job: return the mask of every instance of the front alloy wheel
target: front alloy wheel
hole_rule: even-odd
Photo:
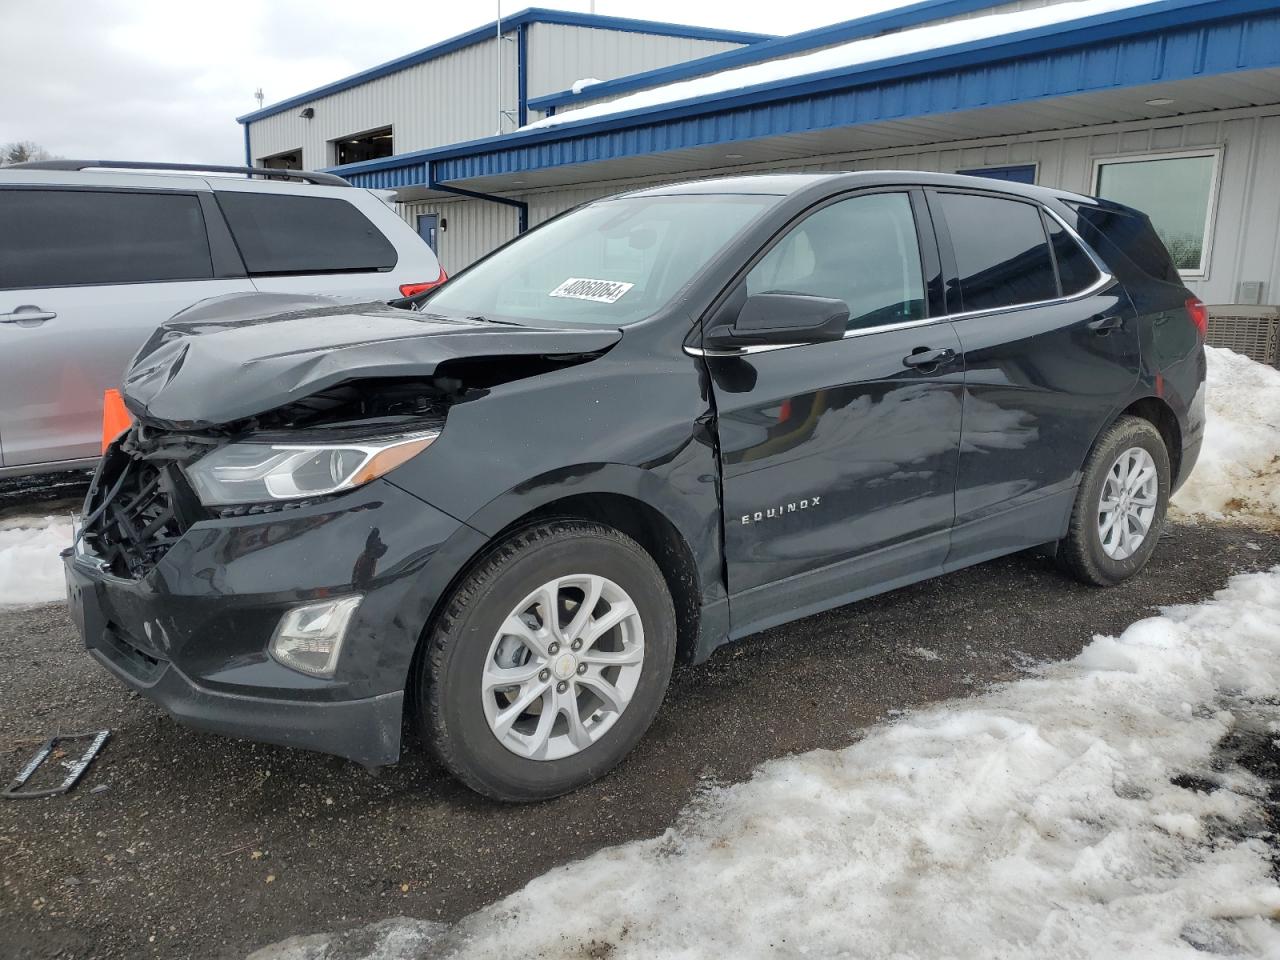
[[[415,689],[423,736],[450,771],[472,789],[499,800],[522,801],[552,798],[588,783],[609,771],[634,747],[657,714],[670,677],[676,649],[676,615],[667,582],[654,560],[637,542],[614,528],[585,520],[560,518],[524,528],[492,546],[450,593],[418,659]]]
[[[592,745],[609,731],[627,709],[639,682],[645,657],[643,624],[635,604],[619,585],[603,577],[585,573],[559,577],[543,584],[521,600],[504,620],[491,644],[481,683],[485,715],[492,733],[510,752],[534,760],[554,760],[569,756]]]

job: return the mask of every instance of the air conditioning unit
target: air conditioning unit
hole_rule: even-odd
[[[1260,362],[1274,366],[1280,366],[1280,307],[1228,304],[1208,307],[1209,314],[1207,340],[1209,346],[1227,348]]]

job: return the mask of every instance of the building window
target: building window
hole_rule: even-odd
[[[293,150],[280,153],[271,156],[259,158],[257,162],[258,166],[268,169],[302,170],[302,152],[301,147]]]
[[[957,174],[1028,184],[1035,184],[1037,169],[1036,164],[1013,165],[981,168],[957,170]]]
[[[1096,161],[1094,183],[1096,195],[1134,208],[1148,215],[1161,240],[1168,249],[1179,272],[1184,276],[1203,276],[1208,269],[1219,158],[1218,150],[1116,158]]]
[[[334,157],[337,166],[393,156],[393,140],[392,127],[389,126],[354,136],[333,141]]]

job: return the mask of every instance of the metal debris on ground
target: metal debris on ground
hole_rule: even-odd
[[[104,729],[94,732],[52,737],[47,740],[9,785],[0,792],[0,797],[8,799],[27,799],[52,796],[66,793],[76,784],[108,738],[110,730]],[[65,743],[86,740],[91,741],[80,757],[66,766],[67,772],[61,784],[51,788],[28,790],[22,789],[46,760]]]

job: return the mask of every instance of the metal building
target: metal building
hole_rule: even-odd
[[[1240,315],[1271,317],[1280,301],[1280,3],[1270,0],[1095,0],[925,0],[892,11],[784,38],[701,37],[703,54],[677,55],[664,25],[647,25],[643,43],[662,44],[663,64],[596,75],[605,82],[572,89],[569,74],[590,75],[592,29],[570,46],[582,60],[542,74],[534,46],[526,53],[530,82],[516,107],[522,127],[495,135],[494,113],[457,120],[458,140],[415,150],[398,142],[393,156],[330,167],[358,185],[399,189],[405,218],[439,224],[438,247],[446,267],[453,273],[520,231],[581,202],[655,182],[746,172],[894,168],[973,173],[1032,181],[1124,201],[1149,211],[1192,289],[1211,305],[1250,305]],[[246,118],[254,160],[287,141],[258,132],[270,111],[292,113],[311,100],[297,99]],[[526,23],[529,44],[543,25]],[[429,98],[449,100],[448,87]],[[346,128],[362,126],[353,113]],[[552,16],[533,10],[520,17]]]

